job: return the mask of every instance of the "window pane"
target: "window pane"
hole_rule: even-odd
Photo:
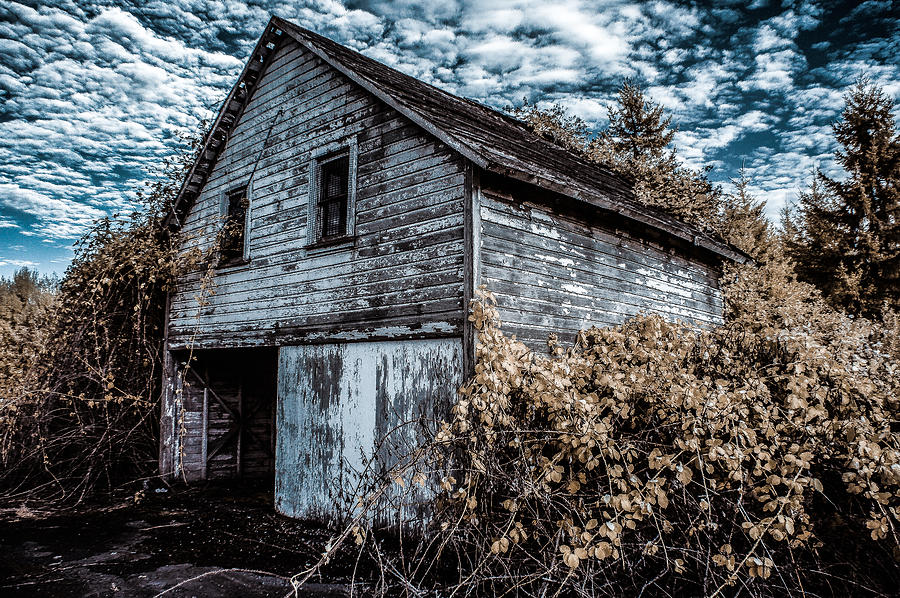
[[[228,202],[227,211],[221,242],[220,252],[222,261],[226,262],[240,260],[243,256],[245,232],[246,212],[248,204],[246,187],[242,187],[228,193],[227,198]]]
[[[346,222],[347,200],[349,193],[349,157],[344,156],[324,163],[321,168],[321,187],[317,215],[319,220],[318,229],[320,238],[340,236],[346,233]]]
[[[346,202],[343,200],[324,202],[319,207],[319,216],[321,224],[321,237],[331,237],[344,234],[345,228]]]
[[[346,196],[348,192],[349,166],[349,158],[343,157],[323,164],[323,181],[322,200],[326,201],[337,198]]]
[[[332,198],[346,194],[347,181],[346,176],[346,172],[335,170],[330,170],[328,173],[326,185],[326,198]]]

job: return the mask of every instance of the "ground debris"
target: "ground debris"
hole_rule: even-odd
[[[32,511],[26,507],[0,512],[0,548],[6,557],[0,561],[0,595],[10,598],[71,595],[88,597],[125,596],[153,597],[163,592],[166,598],[219,596],[282,597],[291,589],[289,576],[314,564],[331,534],[325,527],[282,517],[273,511],[271,493],[229,484],[210,484],[150,495],[138,504],[93,507],[59,514]],[[336,597],[345,595],[343,582],[349,578],[351,564],[336,563],[328,570],[329,583],[309,584],[300,591],[300,596]]]

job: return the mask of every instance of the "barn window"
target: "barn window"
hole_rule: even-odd
[[[246,260],[245,249],[247,212],[249,207],[248,189],[245,185],[226,192],[223,202],[224,224],[221,234],[219,252],[219,266],[226,266],[241,263]]]
[[[356,156],[356,142],[354,137],[349,143],[329,145],[314,155],[310,163],[308,230],[308,246],[330,245],[344,241],[351,241],[354,233]]]
[[[317,239],[330,239],[346,235],[347,213],[347,206],[349,195],[349,156],[345,155],[329,160],[321,165],[320,186],[317,207]]]

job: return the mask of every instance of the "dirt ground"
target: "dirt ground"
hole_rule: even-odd
[[[322,527],[282,517],[274,512],[271,492],[231,485],[145,490],[138,499],[112,506],[94,507],[61,514],[38,513],[24,508],[0,513],[0,597],[83,596],[87,597],[164,596],[168,598],[228,596],[255,597],[282,597],[292,590],[287,578],[315,563],[332,534]],[[337,565],[328,572],[329,583],[309,584],[302,589],[299,596],[334,597],[350,595],[344,582],[350,574]]]

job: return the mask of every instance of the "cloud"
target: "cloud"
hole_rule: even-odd
[[[29,260],[11,259],[0,257],[0,267],[11,266],[16,268],[27,267],[31,267],[38,266],[40,262],[36,262]]]
[[[27,188],[22,188],[14,184],[0,182],[0,204],[10,210],[25,214],[37,220],[37,226],[30,232],[41,231],[40,237],[47,239],[71,239],[79,236],[98,218],[104,216],[104,211],[89,205],[57,195],[49,196]]]
[[[862,72],[900,99],[900,21],[888,2],[868,1],[852,9],[815,0],[793,0],[789,2],[721,3],[713,8],[671,0],[605,0],[601,3],[585,0],[290,0],[98,0],[94,3],[51,0],[38,4],[13,0],[0,5],[0,231],[30,250],[40,243],[63,245],[82,234],[96,217],[135,206],[133,190],[161,160],[179,148],[178,132],[194,130],[226,94],[271,14],[283,16],[430,83],[499,108],[527,99],[546,105],[557,101],[595,127],[605,126],[607,109],[625,77],[632,77],[673,115],[680,155],[691,166],[713,165],[712,179],[727,185],[743,161],[753,178],[753,189],[769,199],[771,211],[796,194],[812,166],[834,169],[831,124],[841,113],[844,91]]]
[[[190,47],[179,40],[162,36],[142,25],[135,16],[117,7],[102,9],[89,18],[70,8],[46,6],[35,9],[13,2],[4,6],[7,18],[13,17],[15,24],[6,30],[25,42],[6,39],[0,45],[0,63],[10,78],[0,78],[3,100],[0,118],[0,203],[32,223],[22,230],[42,239],[75,239],[82,234],[94,218],[129,205],[133,198],[129,186],[177,146],[176,133],[195,126],[241,67],[240,58]]]

